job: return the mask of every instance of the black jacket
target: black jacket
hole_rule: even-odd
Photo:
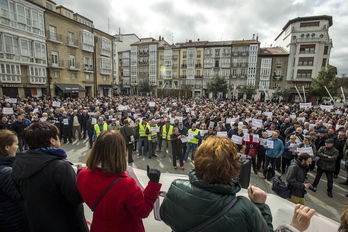
[[[306,167],[303,166],[297,158],[293,159],[295,160],[292,160],[291,164],[288,168],[286,175],[286,180],[288,183],[290,187],[290,192],[292,196],[303,198],[306,193],[304,183],[306,179]]]
[[[29,231],[29,224],[26,210],[24,202],[22,199],[20,194],[16,188],[11,178],[12,166],[15,160],[15,156],[0,156],[0,232],[14,232],[12,231],[20,232],[24,232]]]
[[[42,231],[59,232],[63,231],[72,232],[88,231],[83,212],[82,199],[78,191],[76,181],[76,175],[70,163],[66,161],[61,157],[41,151],[29,150],[24,153],[17,154],[13,167],[12,177],[17,187],[20,191],[25,201],[27,207],[30,227],[32,231],[38,232]]]

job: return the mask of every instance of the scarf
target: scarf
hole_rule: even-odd
[[[53,155],[57,156],[64,159],[67,158],[67,154],[66,153],[63,149],[59,148],[56,148],[48,147],[46,148],[40,148],[36,149],[36,150],[45,152],[50,154]]]

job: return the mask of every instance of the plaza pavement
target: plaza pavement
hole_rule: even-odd
[[[334,179],[333,194],[333,198],[329,198],[326,191],[327,185],[326,176],[324,173],[315,193],[309,190],[305,197],[307,206],[315,209],[318,213],[338,222],[340,221],[340,214],[342,213],[344,205],[348,202],[348,198],[344,196],[348,191],[348,186],[337,184],[345,179],[346,173],[344,169],[344,165],[342,162],[341,167],[341,171],[338,178]],[[150,159],[145,156],[137,156],[136,152],[133,153],[134,162],[131,167],[135,168],[145,170],[147,165],[153,168],[159,169],[163,173],[172,173],[186,175],[195,166],[190,162],[185,162],[185,171],[179,170],[174,170],[172,164],[171,154],[167,154],[163,158],[164,151],[157,153],[159,157]],[[88,139],[80,141],[78,140],[71,144],[62,144],[61,147],[67,152],[69,161],[73,163],[79,163],[77,162],[85,163],[90,150],[88,147]],[[273,194],[271,187],[271,182],[261,178],[261,173],[255,175],[252,171],[250,183],[264,190],[266,193]],[[311,170],[308,175],[308,179],[312,183],[314,180],[316,172]],[[161,189],[165,191],[168,189]]]

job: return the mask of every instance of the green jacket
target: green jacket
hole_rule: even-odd
[[[189,180],[178,179],[173,181],[163,202],[160,209],[161,219],[176,232],[186,231],[207,220],[220,212],[224,206],[233,200],[241,189],[240,185],[236,182],[232,182],[228,185],[222,184],[206,183],[196,175],[194,169],[189,172]],[[255,204],[245,197],[239,197],[238,201],[229,211],[212,223],[201,230],[204,231],[220,232],[227,231],[250,232],[262,232],[273,231],[271,211],[267,204]]]
[[[336,167],[336,160],[339,154],[339,152],[336,148],[332,147],[333,148],[328,148],[324,146],[320,147],[317,153],[317,156],[321,158],[318,161],[318,165],[322,170],[334,172]]]
[[[346,160],[344,161],[348,160],[348,139],[347,139],[343,149],[343,156],[344,154],[343,160]]]

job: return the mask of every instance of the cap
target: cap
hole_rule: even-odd
[[[233,126],[238,126],[238,123],[234,123]]]
[[[323,134],[327,133],[327,130],[318,130],[317,133],[325,133]]]
[[[307,135],[305,136],[303,137],[309,140],[312,141],[312,140],[311,136]]]
[[[309,135],[312,136],[318,136],[316,132],[310,132]]]
[[[330,139],[326,139],[325,142],[326,143],[334,143],[334,139],[328,138]]]

